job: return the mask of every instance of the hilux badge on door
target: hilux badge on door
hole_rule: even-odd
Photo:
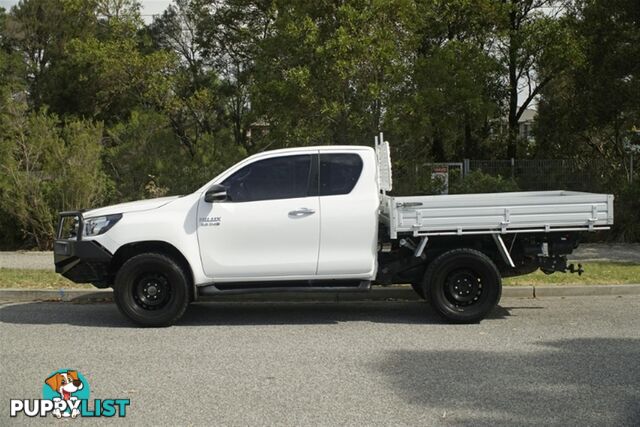
[[[219,226],[221,222],[221,217],[201,217],[199,220],[201,226]]]

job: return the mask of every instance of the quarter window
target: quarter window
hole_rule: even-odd
[[[320,154],[320,195],[323,196],[348,194],[353,190],[361,174],[363,167],[363,162],[359,155],[351,153],[336,153],[332,154]]]
[[[311,170],[311,155],[295,155],[293,156],[277,157],[254,162],[237,171],[223,182],[227,189],[227,194],[232,202],[243,202],[292,198],[307,197],[309,193],[309,185]]]

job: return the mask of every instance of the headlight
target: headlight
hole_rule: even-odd
[[[104,233],[114,226],[122,217],[122,214],[113,214],[115,215],[110,215],[84,219],[83,236],[94,236],[99,235]]]

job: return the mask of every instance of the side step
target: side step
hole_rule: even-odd
[[[203,296],[241,294],[259,293],[280,292],[335,292],[346,291],[350,292],[367,291],[371,290],[371,281],[338,280],[316,281],[311,280],[309,281],[248,282],[221,283],[206,285],[198,287],[198,295]]]

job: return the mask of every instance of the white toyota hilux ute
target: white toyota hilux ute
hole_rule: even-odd
[[[580,232],[610,228],[613,223],[613,195],[562,191],[398,197],[386,195],[392,188],[389,145],[378,137],[374,148],[362,146],[329,146],[294,148],[265,152],[246,158],[189,195],[132,202],[83,211],[61,212],[54,249],[56,271],[73,281],[114,288],[114,299],[122,313],[139,325],[153,326],[171,325],[182,316],[189,303],[202,296],[277,291],[368,291],[372,285],[410,284],[446,320],[460,323],[479,322],[497,305],[501,294],[501,278],[529,273],[539,268],[546,273],[583,270],[567,264],[566,256],[577,246]]]

